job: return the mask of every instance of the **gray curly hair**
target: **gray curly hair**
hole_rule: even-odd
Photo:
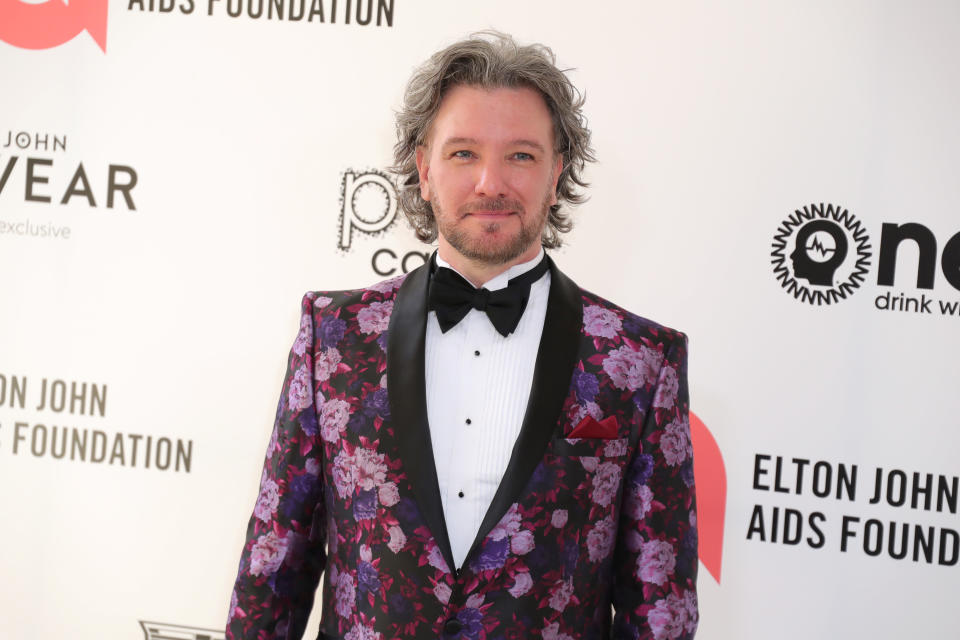
[[[438,236],[437,226],[431,205],[421,197],[416,159],[417,148],[426,144],[429,131],[445,94],[454,86],[465,85],[488,89],[525,87],[535,89],[543,96],[552,118],[555,151],[562,155],[562,170],[557,185],[558,204],[551,206],[542,235],[542,244],[549,249],[562,245],[560,235],[573,228],[569,214],[561,212],[561,203],[579,204],[587,198],[577,188],[588,186],[582,175],[586,163],[595,159],[590,143],[590,134],[582,109],[584,97],[556,65],[556,57],[548,47],[538,44],[519,46],[510,35],[494,31],[483,31],[457,42],[436,53],[414,72],[406,88],[402,108],[396,115],[397,141],[394,148],[394,165],[389,169],[398,176],[400,205],[420,241],[433,242]]]

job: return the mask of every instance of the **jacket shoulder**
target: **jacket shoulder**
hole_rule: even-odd
[[[356,289],[340,290],[319,290],[306,292],[302,299],[303,312],[318,312],[324,315],[335,314],[342,309],[347,309],[358,304],[369,304],[392,302],[396,295],[396,291],[401,285],[407,274],[403,274],[365,287]]]
[[[671,342],[679,341],[685,344],[688,336],[682,331],[662,324],[634,313],[600,296],[581,288],[581,295],[583,302],[583,317],[584,329],[588,334],[598,325],[616,321],[611,318],[611,313],[618,318],[621,326],[621,332],[634,341],[644,339],[659,342]]]

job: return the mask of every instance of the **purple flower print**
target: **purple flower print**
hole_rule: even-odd
[[[317,487],[317,478],[307,473],[292,477],[289,483],[289,490],[285,496],[283,509],[285,514],[292,519],[299,510],[301,505],[313,494]]]
[[[433,591],[436,598],[442,603],[447,604],[452,594],[452,589],[445,583],[439,582],[435,584]]]
[[[622,390],[634,391],[654,382],[662,359],[659,352],[644,346],[637,351],[626,345],[610,351],[601,366],[610,377],[615,387]]]
[[[676,466],[684,462],[688,457],[692,455],[692,446],[689,439],[689,426],[687,420],[679,421],[676,419],[667,425],[660,441],[660,446],[668,465],[672,466]]]
[[[410,599],[399,593],[391,593],[388,597],[388,604],[391,621],[402,624],[412,620],[415,613],[414,607]]]
[[[285,556],[287,548],[287,538],[278,536],[271,530],[267,534],[260,536],[254,544],[251,552],[250,571],[252,575],[267,575],[275,573],[281,565]]]
[[[578,401],[581,403],[594,402],[596,396],[599,390],[599,384],[597,378],[594,374],[581,371],[577,368],[574,372],[574,387],[576,391]]]
[[[653,500],[653,491],[646,485],[638,485],[632,484],[629,490],[629,494],[624,508],[628,516],[634,519],[639,520],[643,519],[650,512]]]
[[[383,294],[391,293],[395,289],[401,285],[407,274],[402,274],[375,284],[369,287],[370,290]]]
[[[587,335],[613,339],[622,329],[622,325],[621,320],[617,314],[611,310],[595,305],[591,305],[584,308],[583,315],[584,330]]]
[[[373,302],[368,306],[360,310],[357,315],[357,319],[361,332],[365,334],[380,333],[388,329],[390,316],[393,308],[393,301],[385,302]]]
[[[291,411],[296,412],[307,408],[311,406],[313,401],[311,388],[310,373],[305,362],[295,373],[293,378],[290,383],[288,393],[288,405]]]
[[[572,636],[568,635],[569,634],[559,632],[559,622],[555,621],[546,626],[541,632],[542,640],[573,640]]]
[[[345,428],[350,416],[350,405],[347,401],[336,398],[327,401],[321,406],[319,420],[321,437],[326,441],[332,443],[336,443]]]
[[[358,564],[358,581],[361,594],[369,593],[377,591],[381,586],[377,570],[370,562],[360,561]]]
[[[308,315],[301,316],[300,330],[295,340],[292,350],[297,356],[303,356],[312,331],[312,318]]]
[[[378,415],[384,418],[388,418],[390,414],[389,401],[388,393],[386,389],[378,389],[366,395],[364,402],[364,412],[371,416]]]
[[[377,495],[374,489],[360,491],[353,502],[353,508],[354,518],[356,521],[372,519],[376,518],[377,506]]]
[[[620,467],[616,463],[610,462],[602,462],[598,467],[592,481],[593,490],[592,495],[593,501],[599,505],[606,507],[611,503],[617,492],[621,475]]]
[[[472,640],[478,640],[483,629],[482,623],[483,615],[479,609],[467,607],[457,613],[457,619],[462,623],[463,627],[460,633],[460,637]]]
[[[654,461],[652,455],[648,454],[639,454],[636,458],[630,469],[630,481],[637,485],[641,485],[646,484],[652,475],[654,467]]]
[[[597,522],[594,527],[587,535],[587,543],[588,557],[591,562],[598,562],[607,558],[612,549],[615,538],[615,525],[611,515]]]
[[[434,544],[429,548],[427,560],[429,565],[441,571],[448,571],[447,564],[438,546]]]
[[[343,339],[346,331],[346,322],[338,317],[324,317],[316,330],[320,334],[316,337],[324,348],[336,347]]]
[[[653,400],[653,406],[657,408],[672,409],[675,405],[679,388],[679,382],[676,370],[671,366],[665,366],[662,371],[660,382]]]
[[[264,522],[270,522],[276,510],[279,501],[278,486],[276,482],[269,478],[265,478],[261,486],[261,490],[254,510],[255,517]]]
[[[353,577],[348,572],[338,573],[334,597],[335,599],[335,607],[337,614],[344,618],[349,617],[355,607],[356,593],[355,583]]]
[[[661,585],[667,581],[667,576],[673,573],[676,561],[672,546],[668,542],[660,540],[651,540],[643,544],[637,562],[637,577],[643,581]]]
[[[386,507],[391,507],[399,502],[399,491],[397,485],[392,482],[388,482],[379,486],[378,491],[379,502]]]
[[[499,540],[488,537],[485,541],[478,556],[471,561],[470,568],[475,572],[497,569],[503,567],[508,556],[509,552],[509,539],[505,537]]]
[[[314,302],[314,307],[319,310],[324,308],[332,302],[332,298],[325,296],[318,296]]]

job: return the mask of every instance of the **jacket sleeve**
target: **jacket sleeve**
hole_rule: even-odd
[[[613,602],[615,610],[613,637],[618,639],[689,640],[694,637],[698,621],[696,577],[698,567],[696,513],[692,450],[688,416],[689,408],[686,336],[678,331],[667,347],[649,407],[638,407],[638,420],[642,420],[640,440],[627,471],[614,560]]]
[[[303,297],[300,329],[290,353],[272,434],[267,448],[258,497],[248,525],[228,615],[226,634],[227,640],[295,640],[301,638],[311,610],[315,590],[325,564],[325,518],[321,448],[318,434],[314,378],[313,293]]]

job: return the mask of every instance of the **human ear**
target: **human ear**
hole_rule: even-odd
[[[430,201],[430,192],[428,180],[429,164],[427,156],[428,149],[425,146],[421,145],[416,148],[416,163],[419,176],[419,181],[421,196],[425,201]]]

